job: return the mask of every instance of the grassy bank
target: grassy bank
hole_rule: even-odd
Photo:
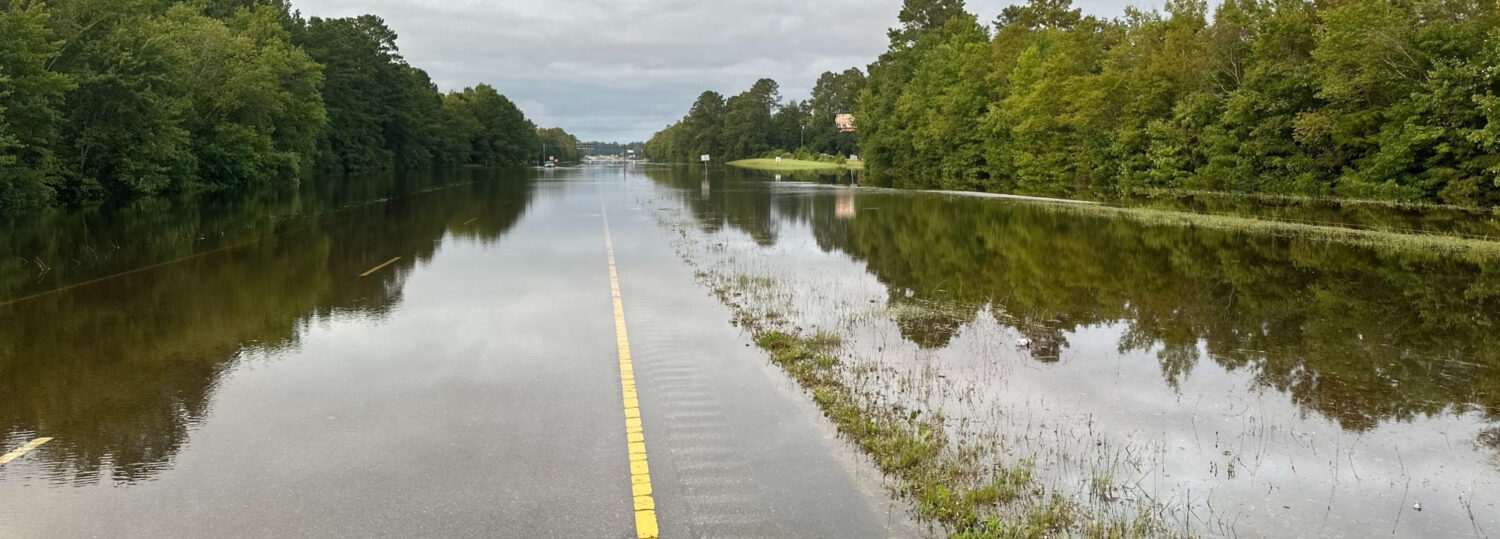
[[[1047,497],[1032,479],[1032,464],[1024,463],[1011,467],[983,467],[973,452],[954,446],[945,433],[941,416],[924,415],[919,412],[900,413],[890,408],[867,405],[836,373],[841,361],[833,355],[843,339],[824,330],[808,336],[764,328],[761,321],[741,316],[740,322],[749,322],[757,345],[770,354],[771,360],[799,382],[843,435],[869,455],[881,470],[897,482],[895,490],[913,503],[918,518],[938,522],[959,537],[1039,537],[1062,533],[1077,523],[1078,516],[1068,502],[1057,497]],[[998,514],[1002,505],[1013,503],[1024,497],[1040,497],[1045,503],[1002,521]],[[1125,533],[1125,526],[1103,528]]]
[[[1211,213],[1174,209],[1163,209],[1140,206],[1123,206],[1087,201],[959,191],[924,191],[944,195],[1004,198],[1036,203],[1053,211],[1127,219],[1143,224],[1232,231],[1283,237],[1321,240],[1378,249],[1390,249],[1404,251],[1425,251],[1440,255],[1461,257],[1473,261],[1487,261],[1500,258],[1500,236],[1386,228],[1349,223],[1330,223],[1275,216],[1238,215],[1230,213]],[[1353,205],[1400,207],[1416,209],[1474,211],[1450,206],[1416,206],[1408,203],[1331,199],[1327,201]],[[1183,195],[1241,197],[1249,200],[1268,199],[1316,201],[1281,195],[1235,194],[1200,192],[1160,191],[1160,195]]]
[[[1373,206],[1377,207],[1420,210],[1454,210],[1478,213],[1485,213],[1484,209],[1475,207],[1459,206],[1430,202],[1393,199],[1381,199],[1272,193],[1224,191],[1190,189],[1151,188],[1135,193],[1147,197],[1192,197],[1248,200],[1258,202],[1268,201],[1285,203],[1342,205],[1349,206]],[[1500,215],[1500,206],[1487,210],[1496,215]]]
[[[1053,204],[1056,210],[1124,218],[1149,225],[1192,227],[1288,237],[1319,239],[1378,249],[1415,250],[1460,257],[1476,261],[1492,260],[1500,257],[1500,238],[1477,238],[1454,235],[1411,233],[1344,226],[1334,226],[1273,219],[1138,208],[1127,208],[1097,205]]]
[[[779,163],[775,159],[763,158],[733,161],[727,164],[733,166],[760,170],[783,171],[831,170],[847,169],[852,170],[864,170],[864,165],[862,161],[852,161],[842,164],[831,162],[793,159],[782,159]]]

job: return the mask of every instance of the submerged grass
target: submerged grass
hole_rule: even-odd
[[[1307,204],[1335,204],[1343,206],[1368,206],[1390,208],[1427,210],[1434,209],[1463,211],[1478,214],[1486,213],[1482,208],[1418,201],[1394,199],[1350,198],[1327,195],[1310,195],[1267,193],[1255,193],[1193,189],[1152,188],[1135,192],[1148,197],[1193,197],[1288,202]],[[1493,210],[1500,211],[1500,206]]]
[[[864,452],[887,477],[893,492],[909,501],[917,520],[937,524],[955,538],[1034,538],[1073,535],[1096,537],[1156,537],[1169,535],[1154,514],[1126,517],[1084,506],[1099,500],[1073,500],[1050,491],[1034,475],[1035,463],[1028,459],[1003,465],[987,458],[985,446],[952,438],[942,411],[924,411],[888,401],[868,388],[856,388],[862,377],[878,373],[839,359],[846,338],[827,329],[805,330],[790,320],[791,307],[780,303],[786,290],[775,278],[742,274],[727,275],[716,271],[699,271],[698,276],[733,313],[733,323],[749,333],[755,344],[769,355],[769,359],[802,386],[843,436]],[[947,312],[936,305],[914,304],[899,306],[889,315],[944,319]],[[1108,478],[1096,478],[1102,489],[1113,481]]]
[[[982,531],[991,523],[999,523],[994,514],[999,506],[1036,493],[1039,488],[1032,479],[1031,463],[1003,469],[983,469],[963,451],[951,452],[940,416],[924,416],[918,412],[902,414],[890,409],[862,405],[860,400],[835,371],[840,362],[832,353],[842,342],[840,336],[821,330],[808,337],[779,330],[762,330],[755,333],[755,343],[770,354],[772,361],[782,368],[811,393],[815,401],[846,437],[872,457],[879,468],[899,482],[898,492],[913,501],[918,518],[934,520],[959,534]],[[1024,528],[1036,531],[1032,536],[1042,536],[1065,529],[1070,522],[1049,511],[1035,519],[1027,518]]]
[[[906,393],[919,375],[881,367],[879,361],[845,355],[859,347],[846,342],[859,323],[834,322],[837,330],[803,328],[797,300],[800,294],[779,277],[764,276],[764,268],[732,256],[715,262],[700,260],[695,255],[723,254],[710,245],[705,252],[693,247],[694,239],[682,232],[677,249],[700,281],[730,309],[733,323],[747,333],[772,362],[794,379],[809,395],[842,436],[865,453],[884,474],[891,492],[908,502],[914,517],[958,538],[1031,538],[1065,536],[1114,537],[1172,537],[1158,506],[1137,506],[1137,511],[1114,505],[1113,494],[1070,496],[1047,485],[1031,457],[1006,458],[999,439],[968,431],[966,419],[951,420],[932,401]],[[961,309],[957,306],[913,301],[871,311],[883,319],[899,319],[912,323],[948,326]],[[1113,478],[1096,477],[1097,488],[1107,492],[1116,482]],[[664,225],[686,230],[685,225],[663,221]]]
[[[1400,251],[1424,251],[1461,257],[1476,261],[1488,260],[1500,257],[1500,238],[1478,238],[1440,234],[1416,234],[1384,230],[1313,224],[1271,219],[1163,210],[1146,208],[1093,205],[1045,204],[1051,210],[1131,219],[1142,224],[1201,228],[1343,243],[1379,249],[1392,249]]]
[[[1133,220],[1141,224],[1201,228],[1343,243],[1366,247],[1399,251],[1424,251],[1481,261],[1500,258],[1500,236],[1486,236],[1360,226],[1356,224],[1323,223],[1265,216],[1250,216],[1220,213],[1204,213],[1137,206],[1112,205],[1084,200],[1050,199],[1038,197],[945,191],[932,191],[939,194],[999,197],[1033,202],[1050,210]],[[1482,218],[1485,212],[1479,209],[1415,202],[1306,197],[1293,195],[1240,194],[1196,191],[1160,191],[1146,193],[1150,196],[1209,196],[1255,200],[1284,200],[1302,203],[1329,203],[1423,210],[1446,210],[1467,212]],[[1500,218],[1500,206],[1489,211]]]

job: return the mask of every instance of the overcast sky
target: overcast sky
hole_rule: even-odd
[[[763,76],[777,80],[786,99],[804,99],[820,73],[866,66],[887,47],[886,29],[895,26],[900,0],[295,0],[292,4],[306,16],[339,17],[370,13],[380,16],[399,34],[398,44],[409,63],[426,70],[444,92],[487,82],[516,102],[539,127],[560,126],[584,140],[638,142],[682,116],[697,94],[710,89],[728,95],[739,93]],[[1075,0],[1075,5],[1088,12],[1110,17],[1121,14],[1126,5],[1151,7],[1160,3],[1150,0]],[[969,0],[969,10],[989,23],[1010,0]]]

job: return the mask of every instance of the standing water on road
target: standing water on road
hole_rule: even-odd
[[[718,168],[651,166],[511,174],[475,170],[439,177],[385,178],[350,192],[342,182],[315,183],[298,190],[199,200],[147,202],[112,210],[51,211],[4,222],[0,315],[0,436],[6,451],[43,436],[53,440],[0,469],[0,495],[29,502],[0,512],[0,534],[196,535],[203,530],[348,533],[398,529],[466,535],[591,535],[629,531],[629,495],[619,411],[601,219],[612,221],[632,340],[663,529],[710,535],[731,525],[779,536],[811,527],[771,501],[802,491],[795,504],[815,513],[858,495],[827,458],[784,431],[798,420],[771,397],[751,397],[735,356],[765,361],[743,333],[765,326],[835,337],[839,377],[866,403],[941,423],[950,452],[1018,479],[984,511],[1004,520],[1045,509],[1055,529],[1083,532],[1122,521],[1148,533],[1271,536],[1483,536],[1500,530],[1500,274],[1482,249],[1457,252],[1155,222],[1049,203],[786,182]],[[716,499],[762,508],[769,521],[709,509]],[[828,526],[879,520],[853,502]],[[597,517],[532,529],[551,509]],[[510,435],[559,424],[570,434],[526,440]],[[361,497],[395,486],[417,491],[399,500]],[[505,482],[555,486],[517,497]],[[794,481],[819,476],[821,491]]]
[[[330,180],[287,191],[197,199],[148,201],[121,208],[60,210],[7,218],[0,243],[0,455],[0,497],[17,502],[0,506],[0,537],[232,537],[259,536],[636,537],[642,488],[651,492],[661,529],[668,536],[885,536],[907,520],[809,406],[739,338],[719,302],[701,293],[663,235],[634,202],[632,188],[655,189],[645,177],[617,168],[463,172]],[[619,357],[627,323],[635,377],[627,378]],[[611,310],[615,258],[624,318]],[[651,469],[638,468],[642,422]],[[630,380],[640,398],[622,402],[622,380]],[[611,234],[616,256],[606,258],[605,230]]]

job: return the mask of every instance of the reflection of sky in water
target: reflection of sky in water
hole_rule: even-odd
[[[596,390],[568,396],[568,407],[549,405],[568,386],[618,388],[618,373],[581,358],[613,358],[613,320],[607,315],[580,317],[577,312],[608,313],[610,300],[602,266],[599,199],[590,182],[578,189],[562,183],[514,181],[509,188],[461,190],[451,197],[420,202],[350,227],[370,230],[382,245],[415,255],[365,279],[356,275],[373,265],[338,246],[357,239],[330,232],[330,248],[315,254],[329,274],[311,310],[299,310],[280,345],[260,347],[255,340],[232,341],[228,358],[192,348],[214,370],[182,380],[132,381],[107,403],[60,388],[22,395],[0,392],[0,410],[38,409],[40,429],[57,439],[22,460],[0,468],[0,496],[27,501],[0,508],[0,535],[36,536],[381,535],[403,526],[441,536],[477,535],[473,521],[523,513],[528,502],[507,498],[525,484],[544,492],[564,465],[517,457],[534,445],[613,448],[618,438],[597,436],[597,425],[580,423],[579,415],[618,428],[618,415],[596,415],[595,410],[619,410],[619,394]],[[179,391],[181,385],[204,394],[203,404],[190,411],[146,398]],[[528,420],[569,426],[547,440],[515,439]],[[249,309],[248,301],[236,321],[287,314]],[[118,473],[124,457],[138,470],[128,478]],[[52,407],[22,397],[89,405]],[[269,289],[254,288],[248,298],[275,298]],[[188,278],[179,283],[200,294],[207,294]],[[260,259],[246,261],[246,268],[268,269]],[[147,421],[149,416],[169,420],[170,429]],[[33,433],[7,424],[17,439]],[[600,337],[558,339],[558,332]],[[67,375],[43,369],[40,380]],[[17,366],[1,355],[0,371]],[[117,362],[122,372],[142,362]],[[518,461],[535,463],[528,470],[515,470]],[[597,483],[597,469],[583,475]],[[555,449],[556,458],[577,458]],[[550,279],[527,279],[541,271]],[[117,434],[93,439],[90,432]]]
[[[941,306],[963,282],[904,281],[898,293],[880,281],[892,256],[954,257],[922,246],[923,234],[872,239],[846,220],[844,207],[862,208],[855,220],[931,209],[902,203],[916,195],[861,191],[849,201],[839,188],[781,184],[771,186],[732,182],[713,186],[733,193],[721,199],[680,197],[703,230],[718,230],[698,245],[727,245],[695,252],[711,268],[731,275],[774,276],[780,281],[772,295],[800,326],[853,328],[850,357],[914,376],[904,400],[926,410],[941,409],[953,427],[1000,443],[1010,459],[1034,458],[1047,481],[1066,494],[1087,498],[1094,473],[1113,478],[1111,497],[1154,499],[1199,532],[1281,536],[1462,536],[1499,528],[1500,479],[1494,451],[1477,443],[1493,422],[1474,406],[1494,401],[1481,380],[1420,380],[1414,376],[1452,377],[1454,371],[1492,378],[1494,367],[1469,365],[1482,350],[1473,342],[1451,342],[1452,349],[1373,350],[1384,359],[1416,363],[1405,370],[1376,365],[1376,381],[1390,379],[1389,387],[1370,388],[1360,373],[1319,373],[1317,368],[1338,366],[1367,350],[1338,351],[1336,362],[1316,339],[1354,337],[1383,347],[1433,344],[1426,334],[1357,325],[1376,320],[1408,320],[1414,312],[1313,321],[1297,335],[1298,341],[1273,341],[1283,362],[1301,355],[1292,372],[1263,373],[1263,351],[1238,350],[1236,358],[1219,358],[1204,339],[1162,333],[1180,343],[1167,351],[1159,340],[1131,334],[1148,321],[1071,322],[997,311],[998,307],[961,308],[943,315],[913,314],[920,306]],[[1233,245],[1206,235],[1203,245],[1170,251],[1174,256],[1197,255],[1209,266],[1236,256]],[[906,220],[937,223],[927,229],[980,236],[947,215],[923,213]],[[1018,323],[1058,345],[1053,358],[1045,347],[1017,348]],[[1450,274],[1431,277],[1446,284],[1484,280],[1472,267],[1456,266]],[[1114,301],[1121,289],[1106,279],[1092,302]],[[1420,264],[1389,268],[1392,282],[1403,282],[1402,271],[1426,277]],[[1311,288],[1296,293],[1347,294],[1351,290],[1323,287],[1313,278]],[[1467,340],[1483,333],[1461,327],[1454,332]],[[934,316],[942,320],[898,321],[910,316]],[[1384,304],[1423,301],[1416,294]],[[944,328],[930,340],[921,327]],[[1302,261],[1293,273],[1317,272]],[[1408,384],[1425,392],[1417,396],[1403,393]],[[1272,301],[1277,298],[1240,297],[1238,301]],[[1130,302],[1162,302],[1160,298],[1129,298]],[[1422,402],[1420,395],[1434,396],[1442,402]],[[1483,320],[1455,312],[1458,320]],[[976,207],[967,201],[955,213]],[[1114,268],[1099,268],[1105,280]],[[1174,239],[1193,242],[1189,232]],[[1114,222],[1106,226],[1142,227]]]
[[[1487,266],[1415,256],[1367,256],[1358,250],[1181,230],[1153,231],[1132,223],[1025,210],[1014,202],[901,194],[844,187],[726,181],[723,170],[648,168],[656,183],[621,171],[645,206],[632,219],[651,219],[658,206],[684,204],[699,225],[691,237],[719,270],[779,278],[798,324],[854,329],[852,356],[911,374],[923,410],[941,409],[957,428],[1000,443],[1011,459],[1031,458],[1063,493],[1086,497],[1093,472],[1106,470],[1122,499],[1145,496],[1168,505],[1198,530],[1258,535],[1455,536],[1498,529],[1496,451],[1479,445],[1498,397],[1490,290],[1500,290]],[[401,311],[410,333],[466,335],[470,348],[440,351],[443,357],[481,357],[487,320],[464,308],[462,284],[485,282],[491,272],[469,258],[521,237],[539,252],[567,255],[549,239],[568,230],[511,230],[522,215],[596,227],[595,210],[564,209],[566,183],[395,181],[351,192],[327,186],[211,207],[146,204],[119,214],[56,214],[12,222],[0,246],[44,260],[78,260],[45,273],[0,273],[5,297],[17,297],[262,237],[255,245],[121,277],[112,286],[84,288],[0,308],[0,441],[12,448],[43,431],[58,438],[30,457],[45,464],[0,468],[0,486],[21,488],[29,484],[148,488],[169,468],[211,473],[212,465],[181,449],[190,432],[205,456],[257,451],[223,446],[249,428],[270,428],[275,410],[374,406],[401,391],[421,393],[456,384],[438,364],[367,365],[339,380],[348,359],[364,351],[405,347],[380,328]],[[353,445],[380,429],[341,412],[329,428]],[[538,355],[545,345],[522,331],[509,341],[518,355]],[[1131,250],[1154,256],[1161,270],[1131,273],[1110,264],[1141,262]],[[349,278],[397,254],[405,258],[371,279]],[[532,293],[506,307],[521,314],[551,299]],[[423,417],[385,410],[421,433]],[[88,259],[82,253],[111,242],[122,249]],[[983,280],[1013,274],[1036,277],[1019,283]],[[1036,342],[1029,350],[1014,346],[1022,335]],[[277,447],[290,462],[297,448]],[[317,394],[338,384],[348,392]],[[598,250],[592,237],[577,249]],[[439,252],[452,264],[434,267]],[[105,239],[99,230],[127,231]]]
[[[259,358],[297,352],[307,334],[344,324],[380,324],[407,299],[406,280],[415,268],[425,267],[444,243],[490,245],[498,241],[528,208],[533,184],[513,177],[497,181],[493,172],[467,171],[450,176],[376,179],[357,187],[342,183],[304,185],[303,189],[223,201],[213,200],[144,201],[128,208],[48,211],[12,219],[0,235],[0,246],[48,261],[57,269],[39,274],[0,273],[0,300],[36,296],[0,307],[0,444],[12,449],[39,435],[55,438],[27,458],[45,460],[45,469],[0,466],[0,483],[31,482],[78,485],[141,484],[172,468],[190,433],[206,422],[226,376]],[[354,276],[394,255],[403,259],[368,279]],[[118,247],[86,263],[67,263],[105,243]]]

